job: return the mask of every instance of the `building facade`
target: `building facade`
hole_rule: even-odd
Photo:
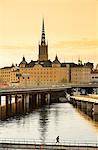
[[[81,66],[75,66],[77,67],[72,67],[71,70],[71,83],[75,83],[78,84],[85,83],[83,84],[88,83],[91,81],[91,69],[89,67]]]
[[[11,65],[13,66],[9,67],[5,67],[0,69],[0,82],[6,83],[10,85],[11,86],[20,86],[24,87],[31,86],[46,86],[62,84],[61,85],[68,83],[79,83],[79,84],[83,83],[87,83],[91,81],[91,74],[93,66],[92,65],[94,64],[88,63],[82,65],[80,60],[78,63],[79,64],[69,63],[60,63],[57,54],[53,62],[48,59],[48,43],[46,43],[45,37],[44,20],[43,21],[42,26],[42,30],[41,41],[39,45],[39,51],[38,60],[36,61],[31,60],[28,64],[24,56],[22,59],[22,60],[18,66]]]

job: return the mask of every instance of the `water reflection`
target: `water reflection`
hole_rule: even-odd
[[[45,139],[47,131],[48,121],[49,123],[48,116],[49,112],[47,108],[48,107],[43,106],[40,110],[39,116],[40,114],[39,123],[40,126],[39,127],[41,135],[40,134],[40,138],[44,144],[45,140]]]
[[[76,109],[77,112],[80,113],[81,117],[82,115],[84,119],[85,117],[86,122],[87,121],[95,127],[97,132],[98,132],[98,122],[96,122],[96,121],[90,112],[90,115],[86,114],[79,109]],[[92,119],[93,119],[93,120],[92,121]]]
[[[56,104],[47,105],[43,105],[40,107],[36,109],[37,108],[33,106],[33,111],[29,112],[28,114],[22,115],[21,116],[8,119],[5,121],[1,121],[0,124],[0,137],[3,138],[15,138],[36,139],[41,139],[43,143],[50,140],[54,141],[57,136],[59,135],[60,137],[60,141],[65,140],[69,140],[76,141],[74,140],[85,141],[96,141],[98,138],[98,122],[93,121],[92,119],[80,111],[74,108],[73,107],[71,104],[65,103],[62,104],[58,103],[54,103]]]

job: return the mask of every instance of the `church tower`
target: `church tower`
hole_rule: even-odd
[[[45,33],[44,24],[44,20],[43,18],[42,29],[41,42],[41,44],[39,44],[39,61],[47,61],[48,59],[48,45],[46,44],[45,37]]]

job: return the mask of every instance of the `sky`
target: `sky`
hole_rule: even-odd
[[[78,62],[78,59],[82,59],[83,63],[90,61],[96,64],[98,63],[98,0],[0,0],[0,67],[9,66],[13,63],[18,65],[24,55],[28,63],[29,61],[38,59],[38,44],[41,38],[42,21],[44,16],[45,25],[46,41],[48,40],[48,51],[50,60],[54,60],[56,53],[61,62]]]

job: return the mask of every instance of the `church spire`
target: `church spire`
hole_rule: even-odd
[[[43,17],[42,29],[41,41],[41,45],[45,45],[46,44],[45,41],[45,34],[44,23],[44,19]]]
[[[43,17],[42,28],[41,40],[41,44],[39,44],[39,51],[38,60],[41,61],[47,61],[48,59],[48,45],[46,44],[45,37],[45,32],[44,23],[44,19]]]

